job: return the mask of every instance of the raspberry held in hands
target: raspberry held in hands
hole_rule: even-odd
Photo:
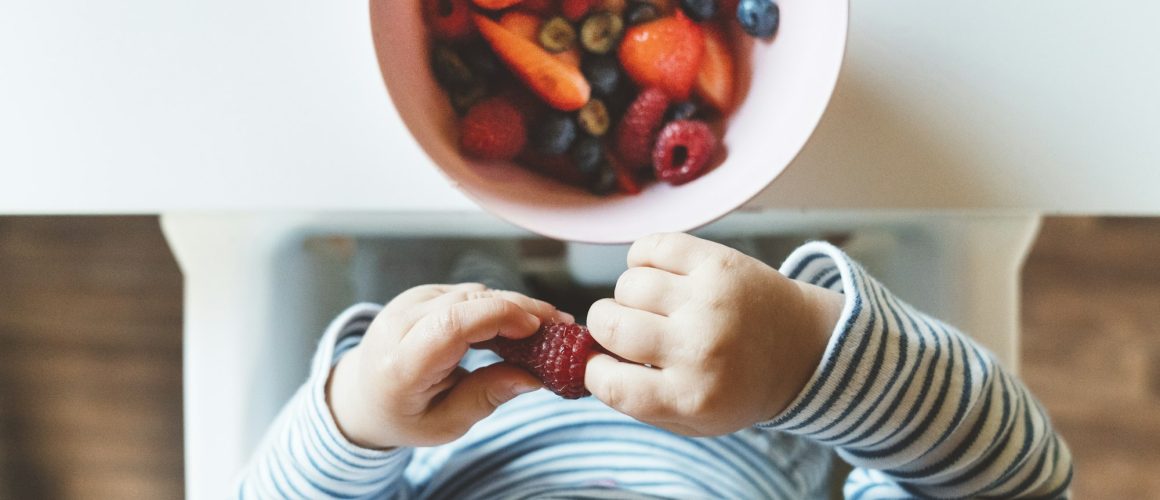
[[[584,384],[585,369],[590,355],[602,351],[585,326],[571,323],[544,322],[535,334],[523,339],[511,339],[499,337],[477,344],[473,347],[492,350],[506,361],[529,371],[543,382],[546,388],[566,399],[576,399],[590,395]]]

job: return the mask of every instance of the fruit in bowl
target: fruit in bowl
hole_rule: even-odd
[[[451,183],[486,210],[520,227],[556,239],[603,243],[627,242],[657,231],[688,231],[729,213],[765,189],[797,156],[818,124],[833,92],[844,54],[849,0],[778,0],[779,22],[744,14],[757,9],[741,0],[715,0],[715,11],[703,20],[702,6],[686,1],[596,0],[584,11],[582,3],[560,0],[524,0],[499,7],[505,0],[487,0],[485,8],[470,0],[370,0],[371,25],[379,68],[395,111],[414,140]],[[641,86],[622,62],[621,53],[629,32],[655,20],[698,25],[704,46],[697,74],[687,98],[680,97],[681,82],[655,81]],[[475,16],[483,17],[529,45],[552,56],[545,68],[576,67],[588,88],[588,100],[561,98],[555,107],[522,79],[484,37]],[[662,177],[652,163],[661,136],[674,146],[661,156],[673,172]],[[579,78],[569,69],[567,82],[583,96]],[[427,167],[423,165],[383,166],[397,173]],[[710,143],[702,126],[674,125],[681,121],[705,124],[716,143]],[[728,46],[728,59],[717,57],[714,42]],[[772,28],[777,30],[772,40],[749,35]],[[704,156],[712,157],[705,168],[692,168]],[[442,11],[437,29],[430,8]],[[506,123],[504,130],[487,125],[498,120]],[[469,114],[471,127],[477,132],[464,134]],[[634,77],[649,82],[644,71]],[[605,11],[618,17],[595,17]],[[525,69],[527,76],[541,70]]]
[[[723,160],[716,130],[722,130],[735,104],[738,67],[729,32],[736,29],[768,39],[775,35],[780,16],[775,0],[474,0],[420,0],[431,41],[430,57],[432,73],[458,114],[459,152],[475,160],[515,162],[528,170],[603,197],[614,193],[639,194],[643,185],[653,179],[679,186],[697,179]]]

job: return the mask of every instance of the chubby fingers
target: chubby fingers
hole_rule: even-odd
[[[594,396],[613,409],[643,421],[651,423],[664,421],[669,417],[667,409],[672,407],[670,390],[671,384],[666,383],[666,374],[661,370],[619,360],[606,354],[595,354],[589,358],[585,374],[585,386]]]
[[[663,316],[667,316],[676,311],[689,300],[689,291],[686,285],[689,278],[651,267],[633,267],[622,273],[616,284],[614,296],[617,303],[632,308],[650,312]]]
[[[589,311],[587,321],[589,330],[594,339],[607,350],[624,359],[637,363],[664,367],[671,358],[671,352],[677,348],[678,339],[666,335],[669,328],[668,318],[653,313],[625,306],[612,299],[601,299],[593,304]]]
[[[395,375],[409,382],[412,388],[426,390],[444,378],[459,362],[471,344],[494,338],[498,334],[508,337],[519,338],[531,335],[540,325],[540,318],[513,302],[493,295],[439,306],[421,317],[399,343],[396,358],[398,371]]]
[[[445,292],[424,302],[418,309],[424,313],[436,310],[442,307],[460,302],[486,298],[500,298],[513,303],[530,313],[543,320],[551,320],[567,322],[573,322],[574,318],[569,314],[559,310],[551,304],[516,292],[488,289],[482,285],[476,284],[463,284],[448,288]]]
[[[472,425],[493,413],[495,409],[519,395],[540,388],[542,385],[536,378],[526,371],[505,363],[498,363],[477,370],[463,376],[449,389],[447,395],[437,405],[430,409],[428,415],[443,426],[448,435],[440,437],[441,443],[455,438],[466,432]]]
[[[717,256],[727,247],[683,233],[656,233],[637,240],[630,248],[627,259],[627,267],[650,267],[681,275],[687,275],[691,273],[704,262]]]

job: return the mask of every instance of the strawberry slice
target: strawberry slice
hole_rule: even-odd
[[[480,33],[500,59],[537,95],[551,106],[562,111],[574,111],[584,106],[589,99],[591,91],[590,86],[579,69],[557,59],[536,44],[510,31],[483,15],[474,14],[473,19]]]
[[[522,2],[522,0],[473,0],[474,4],[482,9],[493,10],[499,10],[513,6]]]
[[[627,74],[642,88],[657,87],[665,91],[672,99],[682,101],[688,98],[698,74],[705,49],[704,35],[700,26],[690,20],[678,9],[674,16],[659,19],[631,27],[626,33],[619,50],[619,58]]]
[[[700,70],[695,85],[696,94],[702,98],[705,102],[723,114],[727,114],[732,108],[734,104],[735,88],[735,64],[728,40],[724,33],[711,25],[705,25],[704,30],[705,50]]]

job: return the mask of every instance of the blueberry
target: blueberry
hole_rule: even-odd
[[[598,166],[599,169],[595,175],[589,178],[587,189],[594,194],[600,196],[607,196],[615,193],[619,190],[619,186],[617,176],[610,163],[603,159]]]
[[[601,96],[606,96],[611,95],[615,91],[621,80],[621,72],[616,58],[610,56],[589,57],[583,62],[581,70],[583,74],[588,81],[594,94]]]
[[[737,18],[743,30],[750,35],[759,38],[770,38],[777,32],[779,25],[779,6],[771,0],[741,0],[738,6]]]
[[[604,149],[599,139],[589,135],[582,135],[573,143],[570,153],[572,159],[578,171],[587,179],[593,178],[598,172],[604,159]]]
[[[625,19],[628,25],[634,25],[641,24],[652,21],[660,17],[660,11],[655,5],[647,1],[635,1],[628,4]]]
[[[717,0],[680,0],[680,7],[691,20],[698,22],[702,22],[707,20],[715,14],[717,9]]]
[[[605,105],[609,114],[610,123],[619,123],[620,119],[636,97],[637,92],[633,85],[623,78],[621,82],[613,92],[604,98]]]
[[[466,63],[476,78],[486,81],[491,81],[499,77],[503,73],[504,69],[497,57],[486,43],[473,43],[460,50],[461,57],[464,63]]]
[[[554,112],[544,116],[531,131],[531,142],[537,150],[545,154],[562,154],[567,151],[577,137],[577,125],[569,114]]]
[[[693,102],[685,102],[675,103],[668,108],[663,121],[666,123],[673,121],[691,119],[698,111],[697,107]]]

